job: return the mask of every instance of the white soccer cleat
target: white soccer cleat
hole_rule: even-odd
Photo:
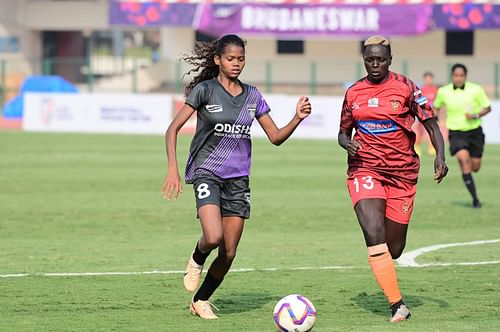
[[[212,310],[212,306],[216,309],[217,309],[213,304],[208,301],[205,301],[199,300],[195,302],[191,301],[190,306],[190,310],[193,315],[196,315],[203,319],[211,320],[218,319],[218,315],[217,317]]]
[[[201,279],[202,269],[203,271],[203,265],[199,265],[193,260],[192,255],[191,256],[187,265],[183,280],[185,289],[190,292],[194,292],[198,287]]]

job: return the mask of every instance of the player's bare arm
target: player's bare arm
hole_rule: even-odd
[[[428,133],[432,143],[436,151],[436,155],[434,163],[434,180],[439,184],[447,174],[448,168],[445,162],[444,141],[438,124],[435,118],[431,118],[424,121],[423,122],[424,127]]]
[[[279,146],[290,137],[290,136],[301,122],[311,114],[312,108],[311,104],[308,98],[309,97],[301,96],[298,101],[296,107],[296,112],[294,116],[287,125],[281,128],[278,128],[272,118],[269,114],[264,115],[258,119],[259,123],[268,137],[272,144]]]
[[[176,155],[177,135],[179,131],[182,127],[192,115],[195,110],[189,105],[185,104],[175,117],[169,126],[166,132],[165,137],[166,150],[168,162],[168,166],[166,175],[162,190],[164,198],[168,200],[177,199],[182,190],[182,185],[179,173]]]

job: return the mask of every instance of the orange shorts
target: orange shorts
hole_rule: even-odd
[[[373,172],[361,170],[356,172],[347,178],[347,184],[350,196],[354,207],[360,199],[380,198],[386,200],[386,206],[385,217],[396,222],[404,224],[408,224],[413,210],[414,200],[416,193],[416,184],[409,183],[393,179],[389,180],[385,177]]]

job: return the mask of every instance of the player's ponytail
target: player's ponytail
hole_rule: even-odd
[[[224,50],[227,45],[234,45],[245,48],[245,43],[238,35],[226,35],[211,43],[201,42],[196,42],[192,55],[184,55],[181,59],[187,63],[194,66],[194,68],[188,71],[185,75],[189,75],[192,73],[198,73],[185,88],[185,95],[187,96],[193,89],[200,82],[214,78],[219,74],[219,67],[214,63],[214,55],[220,56],[223,54]]]

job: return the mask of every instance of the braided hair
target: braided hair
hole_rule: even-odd
[[[233,45],[245,48],[245,43],[239,36],[232,34],[224,36],[217,40],[211,43],[201,42],[196,43],[192,54],[186,54],[180,59],[195,67],[187,72],[185,75],[188,75],[192,73],[198,73],[185,88],[185,95],[187,96],[197,84],[203,81],[211,79],[218,76],[219,72],[219,66],[215,64],[214,59],[216,55],[220,57],[224,52],[226,46]]]

